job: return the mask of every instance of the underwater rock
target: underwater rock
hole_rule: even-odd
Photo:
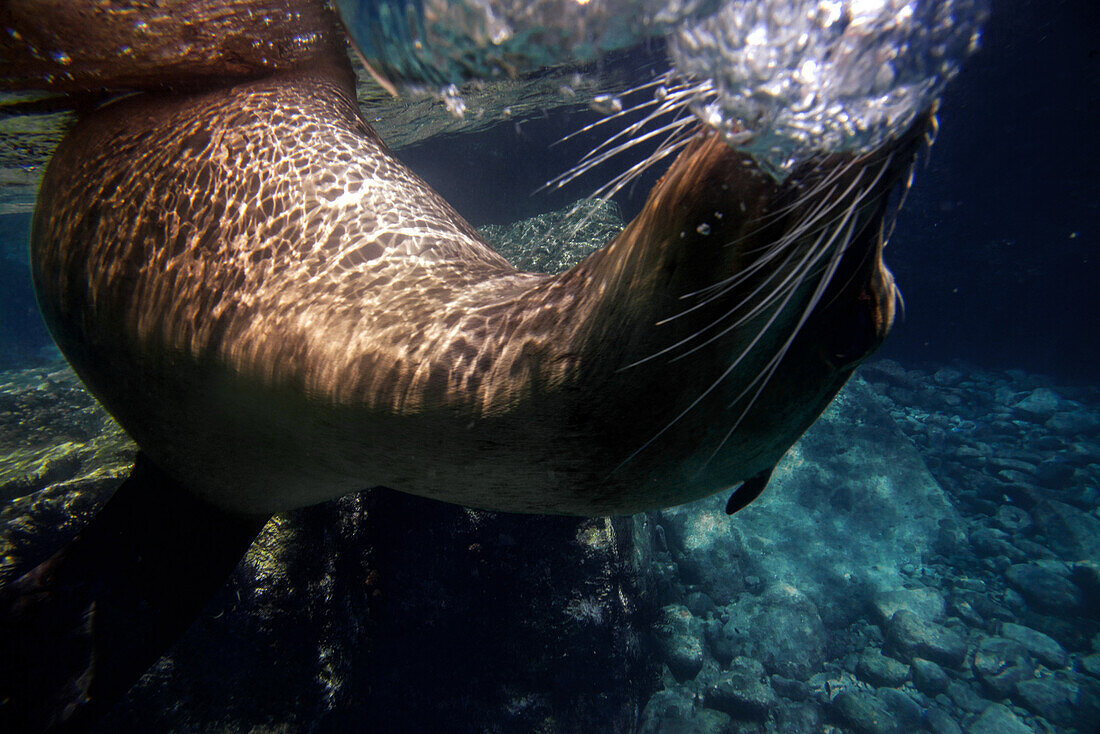
[[[388,491],[370,491],[274,518],[207,612],[105,723],[105,731],[247,731],[259,723],[274,730],[377,731],[533,731],[551,717],[564,729],[628,732],[656,683],[652,660],[642,655],[633,617],[638,595],[632,580],[638,572],[629,562],[629,518],[614,520],[508,515],[476,511]]]
[[[950,386],[957,385],[963,379],[964,375],[960,370],[948,367],[938,369],[931,378],[938,384],[944,386]]]
[[[902,435],[891,416],[883,410],[870,387],[857,375],[777,466],[768,488],[758,500],[726,522],[731,526],[738,548],[738,567],[766,581],[781,581],[796,587],[814,602],[829,629],[842,627],[861,617],[874,594],[904,588],[907,580],[901,569],[906,566],[919,567],[934,553],[942,525],[958,524],[958,516],[911,442]],[[663,511],[662,515],[697,511],[700,505],[720,517],[725,499],[718,496],[690,506]]]
[[[1067,561],[1092,560],[1100,559],[1100,520],[1095,517],[1072,506],[1056,500],[1045,500],[1035,506],[1032,511],[1038,533],[1042,535],[1045,543]]]
[[[1079,686],[1071,681],[1050,677],[1022,681],[1017,684],[1015,700],[1030,712],[1060,726],[1071,726],[1077,717],[1076,711],[1080,705],[1081,693]]]
[[[991,702],[976,692],[970,685],[958,680],[954,680],[949,683],[946,693],[947,697],[962,711],[970,713],[981,713],[988,708]]]
[[[705,619],[711,616],[716,612],[717,608],[716,604],[708,594],[701,592],[693,592],[684,597],[684,603],[695,617]]]
[[[925,715],[925,722],[929,730],[934,734],[963,734],[962,728],[946,713],[942,709],[936,708],[930,708]]]
[[[1036,470],[1036,479],[1041,486],[1049,489],[1060,490],[1064,489],[1074,475],[1075,468],[1064,461],[1056,459],[1046,460],[1039,464]]]
[[[950,680],[944,670],[938,664],[920,657],[913,659],[911,668],[913,681],[916,688],[923,693],[931,697],[944,692],[948,687]]]
[[[660,513],[672,556],[677,565],[681,582],[704,590],[717,606],[726,606],[745,590],[747,573],[742,560],[745,554],[736,527],[724,510],[724,501],[720,498],[665,510]]]
[[[847,723],[856,734],[899,734],[901,729],[886,703],[872,693],[861,690],[846,690],[837,695],[832,702],[833,713],[842,721]]]
[[[103,506],[133,465],[136,446],[114,421],[83,388],[77,376],[60,360],[38,367],[0,372],[0,586],[34,567],[71,538]]]
[[[908,371],[896,361],[888,359],[877,359],[871,362],[865,363],[861,368],[861,374],[868,379],[875,380],[881,379],[891,384],[907,388],[915,388],[919,385],[919,381],[910,375]]]
[[[1041,632],[1018,624],[1006,622],[1000,626],[1000,635],[1005,638],[1016,641],[1024,647],[1030,654],[1049,667],[1055,669],[1067,667],[1069,660],[1069,656],[1065,649],[1056,640]]]
[[[1031,531],[1034,524],[1030,515],[1024,509],[1011,505],[1002,505],[997,511],[993,519],[994,524],[1001,530],[1012,535],[1022,535]]]
[[[1034,730],[1022,721],[1007,707],[1002,704],[996,703],[989,706],[975,722],[969,728],[967,734],[1035,734]]]
[[[655,630],[657,648],[661,658],[678,681],[683,682],[694,678],[703,667],[704,659],[702,640],[703,632],[702,622],[694,617],[685,605],[673,604],[662,608],[660,618]]]
[[[707,707],[721,711],[735,718],[765,719],[778,700],[771,686],[763,665],[759,661],[742,656],[733,659],[729,665],[728,670],[721,672],[706,690],[704,701]]]
[[[656,693],[650,698],[641,715],[637,734],[719,734],[727,731],[730,724],[730,717],[726,714],[713,709],[697,707],[693,700],[685,695],[682,691],[665,689]]]
[[[1072,581],[1078,586],[1084,597],[1083,601],[1090,611],[1100,610],[1100,560],[1086,560],[1074,564],[1071,576]]]
[[[970,545],[979,556],[985,558],[994,558],[998,556],[1006,557],[1012,562],[1021,563],[1029,561],[1028,556],[1013,545],[1009,540],[1009,535],[1002,530],[982,526],[974,529],[969,535]]]
[[[1062,398],[1052,390],[1048,388],[1041,387],[1032,391],[1025,397],[1012,406],[1017,412],[1021,413],[1036,422],[1041,423],[1052,416],[1058,409],[1062,402]]]
[[[860,656],[856,671],[859,678],[876,687],[896,687],[902,685],[910,676],[910,666],[894,659],[883,655],[876,650],[867,650]]]
[[[893,647],[904,657],[911,660],[918,657],[924,658],[948,667],[958,667],[964,661],[967,649],[965,640],[952,630],[922,618],[910,610],[902,609],[895,613],[887,625],[887,638]]]
[[[1085,673],[1095,678],[1100,678],[1100,653],[1094,653],[1081,657],[1079,660],[1080,669]]]
[[[984,687],[994,698],[1003,699],[1013,692],[1017,684],[1031,678],[1035,671],[1034,662],[1024,647],[1016,641],[998,637],[983,639],[974,654],[973,663],[974,670]]]
[[[810,688],[805,682],[779,675],[772,675],[770,678],[773,689],[780,695],[793,701],[800,702],[807,700],[810,695]],[[1097,655],[1098,660],[1100,660],[1100,655]]]
[[[823,716],[819,707],[812,704],[802,704],[790,706],[782,706],[776,710],[776,729],[784,734],[818,734],[824,730]]]
[[[1022,594],[1030,607],[1037,611],[1056,615],[1076,612],[1081,604],[1082,598],[1079,590],[1069,579],[1043,566],[1035,564],[1017,564],[1009,567],[1005,573],[1006,582]]]
[[[807,597],[794,587],[778,583],[759,597],[746,597],[728,607],[729,619],[723,627],[722,634],[733,649],[762,662],[769,672],[805,681],[820,667],[825,658],[825,629],[816,607]]]
[[[904,730],[920,729],[924,718],[922,705],[905,691],[894,688],[884,687],[877,690],[877,696],[886,706],[900,726]]]
[[[898,610],[905,609],[913,612],[923,619],[940,622],[945,616],[945,602],[944,595],[937,589],[924,587],[912,589],[894,589],[877,593],[874,597],[872,603],[879,618],[882,622],[889,621]]]
[[[1090,412],[1080,411],[1068,411],[1056,413],[1045,422],[1045,427],[1054,433],[1067,438],[1072,438],[1084,435],[1095,435],[1100,428],[1100,418]]]

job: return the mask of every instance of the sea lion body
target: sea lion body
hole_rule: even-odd
[[[24,0],[0,8],[0,86],[72,92],[82,114],[46,169],[32,230],[32,271],[42,313],[62,352],[88,387],[138,443],[142,452],[126,483],[74,541],[0,592],[0,657],[17,662],[0,671],[0,728],[28,731],[93,720],[119,698],[193,620],[271,514],[376,486],[492,510],[590,515],[633,512],[690,501],[747,482],[727,506],[734,512],[761,494],[773,467],[891,328],[896,292],[881,258],[883,219],[923,140],[923,121],[873,153],[818,155],[778,182],[714,134],[701,133],[683,148],[638,215],[614,241],[570,270],[556,275],[516,272],[445,201],[393,157],[359,113],[343,42],[327,4],[305,0],[184,1],[145,5]]]
[[[645,210],[612,245],[561,276],[516,273],[448,204],[394,158],[359,115],[347,69],[314,67],[209,92],[122,100],[88,116],[70,133],[46,171],[33,236],[34,276],[44,314],[61,348],[90,388],[158,465],[210,502],[237,512],[264,515],[378,485],[476,507],[508,511],[600,515],[668,506],[718,492],[773,465],[843,383],[848,370],[782,369],[729,438],[730,404],[782,344],[815,282],[736,372],[721,376],[758,329],[762,316],[707,346],[690,360],[635,363],[705,327],[742,289],[712,308],[657,326],[686,307],[677,296],[711,284],[757,254],[781,188],[715,139],[700,139],[658,186]],[[873,306],[872,327],[882,332],[891,290]],[[714,383],[720,386],[678,421],[676,417]]]

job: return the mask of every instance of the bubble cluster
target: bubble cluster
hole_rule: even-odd
[[[549,67],[590,62],[610,51],[630,47],[655,37],[666,39],[671,79],[692,80],[700,91],[688,103],[694,116],[780,174],[813,152],[845,150],[867,151],[897,133],[933,102],[977,43],[990,0],[535,0],[335,0],[346,26],[368,65],[398,89],[434,87],[454,106],[462,102],[453,85],[503,76],[515,77]],[[614,115],[616,99],[611,95],[595,97],[593,107]]]
[[[987,11],[985,0],[726,0],[713,15],[681,24],[670,35],[669,53],[675,73],[712,82],[692,103],[696,116],[775,168],[785,170],[813,151],[870,150],[905,127],[940,94],[967,55],[976,48]]]

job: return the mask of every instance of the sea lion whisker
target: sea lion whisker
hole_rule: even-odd
[[[839,230],[826,226],[821,228],[816,240],[793,270],[758,303],[748,312],[705,341],[669,360],[674,362],[692,354],[745,323],[772,305],[783,296],[783,305],[789,300],[791,294],[797,291],[810,270],[824,252],[828,251]],[[634,367],[668,353],[699,337],[703,333],[722,323],[740,309],[769,283],[781,270],[778,266],[767,279],[724,314],[690,335],[655,353],[623,367],[619,371]],[[731,287],[688,309],[694,310],[728,292]],[[785,264],[795,257],[793,249],[781,265]],[[788,244],[795,242],[801,235],[797,237],[783,237]],[[753,347],[757,340],[752,341],[738,361]],[[762,329],[766,330],[774,319],[774,315]],[[822,240],[831,234],[828,241],[822,246]],[[849,209],[846,213],[845,222],[853,210]],[[676,317],[670,317],[665,323]]]
[[[668,323],[702,307],[727,294],[744,279],[770,263],[770,259],[777,256],[781,249],[776,247],[755,263],[733,277],[725,281],[726,287],[702,301],[674,315],[657,322],[658,326]],[[742,299],[739,303],[716,320],[711,325],[725,319],[767,286],[768,282],[779,274],[781,266],[786,265],[796,254],[792,251],[772,272],[764,281]],[[757,306],[767,306],[767,298]],[[772,294],[783,286],[781,285],[772,289]],[[769,262],[764,262],[766,257]]]
[[[831,171],[819,182],[815,182],[812,188],[798,197],[795,201],[771,212],[761,217],[759,226],[727,244],[730,245],[755,236],[765,227],[777,221],[784,215],[804,205],[806,200],[816,198],[820,199],[819,203],[807,213],[780,239],[773,243],[766,243],[763,247],[776,250],[786,247],[822,223],[832,210],[839,206],[859,183],[862,171],[844,192],[838,195],[834,187],[825,196],[820,196],[826,187],[849,171],[859,161],[853,160]],[[729,284],[738,282],[741,273],[729,277],[681,297],[686,298],[724,288]]]
[[[770,248],[765,254],[735,275],[711,286],[679,296],[679,300],[683,300],[716,290],[719,292],[709,294],[706,299],[687,308],[673,315],[657,321],[655,325],[660,326],[666,324],[691,313],[721,297],[734,287],[747,280],[759,271],[770,265],[772,260],[776,258],[782,250],[781,248]]]
[[[663,104],[667,98],[667,94],[663,97],[652,97],[630,107],[625,107],[621,110],[605,116],[568,134],[551,144],[552,146],[560,144],[592,130],[601,125],[624,116],[634,113],[651,106]],[[638,85],[624,92],[620,97],[625,97],[636,94],[646,89],[659,86],[668,83],[670,75],[666,72],[654,80]]]
[[[684,109],[683,105],[671,103],[667,97],[663,100],[652,100],[658,107],[641,119],[634,122],[610,136],[588,152],[581,159],[581,164],[597,156],[603,151],[612,146],[618,141],[624,139],[630,139],[653,121],[668,113]],[[634,110],[642,109],[649,104],[648,102],[634,107]],[[604,121],[612,119],[614,117],[607,117]]]
[[[653,136],[649,134],[636,138],[637,133],[655,120],[667,114],[676,114],[673,122],[666,125],[664,129],[685,124],[698,122],[687,106],[687,101],[703,93],[705,85],[695,84],[673,89],[662,98],[646,101],[634,107],[606,117],[560,139],[563,141],[588,129],[625,114],[645,108],[656,102],[657,107],[644,117],[610,136],[584,155],[575,166],[544,184],[537,191],[562,187],[614,156]],[[596,198],[601,194],[595,193],[588,198]],[[650,157],[651,163],[661,159]]]
[[[559,145],[581,135],[591,131],[600,126],[617,119],[640,111],[649,107],[662,104],[662,100],[655,98],[650,98],[630,107],[626,107],[616,112],[604,116],[597,120],[583,126],[551,143],[551,147]]]
[[[688,134],[677,140],[663,142],[661,147],[648,157],[635,164],[592,193],[589,198],[610,198],[649,168],[663,159],[685,147],[691,140],[692,135]]]
[[[775,257],[820,224],[822,211],[829,208],[833,191],[817,205],[817,208],[809,213],[779,239],[775,242],[766,244],[762,249],[766,249],[766,254],[758,258],[754,266],[762,266],[768,264],[771,258]],[[686,310],[664,320],[669,321],[709,303],[725,294],[748,276],[751,266],[722,280],[680,297],[686,298],[707,294],[706,299]],[[758,233],[762,227],[734,241],[741,241]]]
[[[902,320],[904,320],[906,316],[906,307],[904,297],[900,286],[895,283],[893,291],[894,297],[894,302],[898,313]]]
[[[773,304],[778,299],[780,294],[785,294],[782,303],[760,331],[764,331],[772,325],[774,319],[812,271],[813,268],[823,255],[833,249],[833,243],[840,232],[840,227],[844,227],[850,217],[846,216],[837,229],[823,229],[821,234],[793,271],[786,276],[781,284],[747,314],[727,326],[703,342],[676,356],[671,362],[684,358],[707,346],[731,331],[743,325],[751,318]],[[691,336],[693,338],[727,318],[735,311],[731,310]],[[831,232],[829,239],[823,246],[820,241]],[[750,351],[756,339],[745,349]]]
[[[803,310],[798,322],[780,348],[757,375],[726,407],[732,409],[755,386],[755,391],[719,444],[703,464],[699,471],[703,471],[720,451],[742,422],[756,402],[809,317],[819,303],[834,274],[851,240],[855,221],[850,221],[844,241],[841,246],[835,249],[826,272],[817,285],[807,305]]]
[[[592,151],[587,155],[573,168],[548,182],[545,187],[560,188],[617,155],[628,150],[638,144],[667,132],[680,130],[694,121],[685,115],[675,119],[671,122],[647,132],[637,137],[628,139],[610,148],[603,149],[603,146]]]
[[[773,325],[798,290],[792,287],[787,294],[762,327],[739,354],[708,387],[685,408],[662,428],[612,470],[612,474],[637,456],[687,415],[718,387],[745,359]],[[793,334],[784,345],[784,350],[793,339]],[[807,317],[804,310],[802,321]]]

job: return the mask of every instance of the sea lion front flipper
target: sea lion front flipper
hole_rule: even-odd
[[[757,499],[765,489],[775,468],[773,466],[744,481],[731,495],[726,505],[725,510],[728,515],[732,515],[744,508]]]
[[[69,544],[0,593],[0,731],[81,730],[110,708],[193,622],[214,592],[224,583],[263,524],[263,519],[234,516],[201,502],[168,476],[141,453],[132,471],[107,504]]]

